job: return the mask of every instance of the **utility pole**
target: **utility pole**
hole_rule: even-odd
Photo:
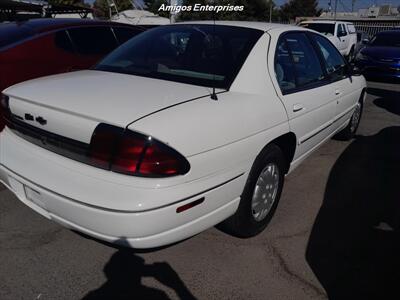
[[[352,0],[352,12],[354,12],[354,8],[356,0]]]
[[[272,16],[273,2],[274,1],[270,0],[270,10],[269,19],[269,23],[272,23]]]
[[[334,16],[334,20],[336,20],[337,16],[337,2],[339,1],[335,0]]]

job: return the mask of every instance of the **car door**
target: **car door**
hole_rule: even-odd
[[[280,96],[287,112],[290,126],[292,131],[296,134],[298,146],[295,155],[296,159],[307,153],[314,148],[329,136],[332,131],[331,127],[335,111],[335,96],[332,87],[322,66],[320,58],[310,39],[305,32],[290,32],[281,36],[277,44],[275,55],[275,73],[281,92]]]
[[[337,129],[341,127],[351,114],[351,112],[358,100],[359,95],[353,85],[353,82],[348,73],[349,68],[345,60],[335,47],[335,46],[331,44],[329,40],[320,35],[312,33],[308,33],[314,41],[317,47],[321,53],[323,58],[326,71],[329,76],[335,91],[336,103],[334,122],[333,126]]]

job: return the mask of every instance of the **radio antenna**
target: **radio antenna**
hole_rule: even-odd
[[[213,31],[212,42],[213,52],[215,52],[216,42],[215,44],[216,32],[216,25],[215,6],[215,0],[213,2],[214,6],[213,13]],[[218,99],[216,92],[216,70],[215,64],[214,63],[213,81],[213,85],[212,90],[211,99],[217,101]]]

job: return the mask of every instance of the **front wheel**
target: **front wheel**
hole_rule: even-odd
[[[250,172],[248,179],[242,194],[238,209],[235,214],[221,225],[232,234],[236,236],[245,238],[254,236],[264,230],[272,218],[277,207],[281,194],[283,186],[285,170],[285,160],[281,150],[278,146],[271,144],[266,147],[259,155],[255,161]]]
[[[349,140],[353,138],[358,128],[361,119],[363,107],[363,102],[361,99],[356,105],[354,109],[353,114],[348,125],[341,131],[337,134],[337,137],[342,140]]]

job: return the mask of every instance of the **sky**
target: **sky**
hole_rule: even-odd
[[[379,5],[390,4],[394,7],[396,7],[400,6],[400,0],[356,0],[355,5],[354,7],[356,12],[359,8],[368,8],[368,7],[373,5],[374,4]],[[338,2],[338,11],[351,11],[351,6],[352,0],[337,0]],[[332,8],[333,8],[335,0],[319,0],[319,6],[324,9],[328,9],[328,5],[329,1],[332,1]],[[289,1],[287,0],[274,0],[275,4],[279,6],[284,4],[285,3]],[[92,3],[95,1],[93,0],[85,0],[86,3]]]

